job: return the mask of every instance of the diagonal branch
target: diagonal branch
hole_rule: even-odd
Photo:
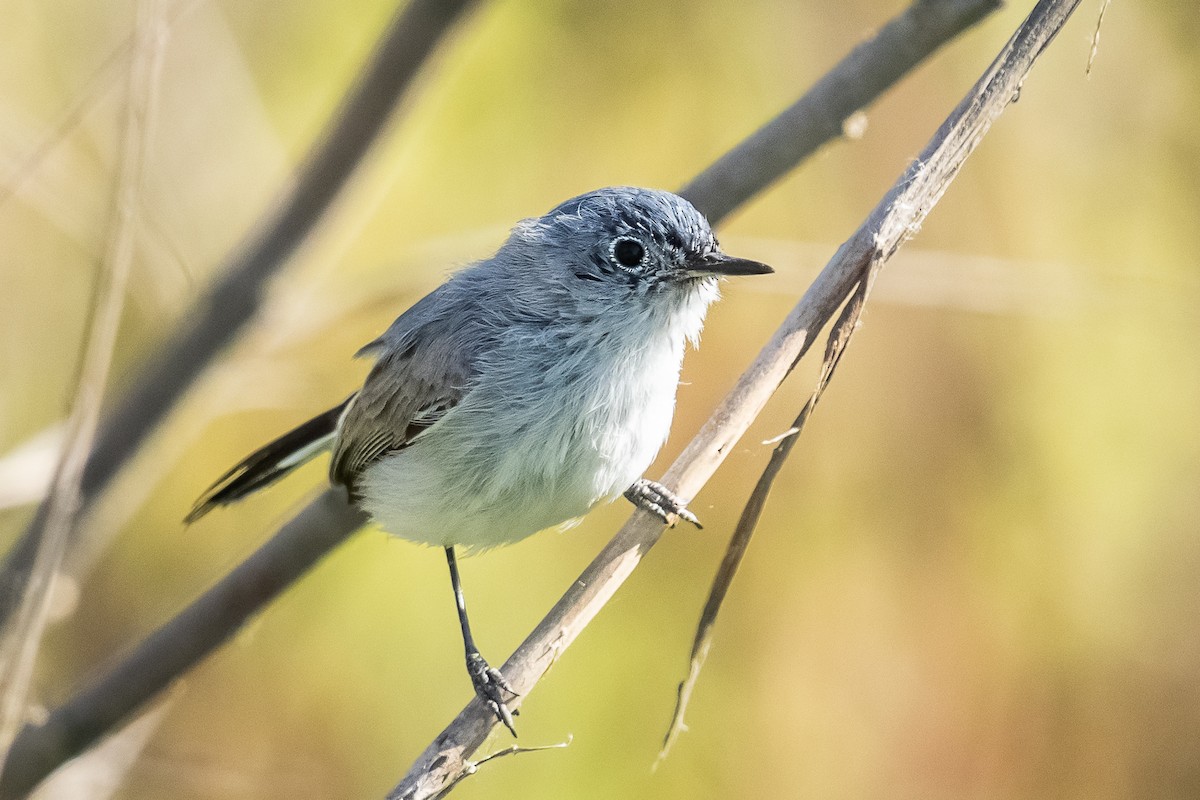
[[[924,60],[941,45],[1001,6],[1001,0],[970,2],[939,0],[917,0],[876,34],[860,43],[833,69],[823,76],[803,97],[692,180],[679,193],[693,202],[715,225],[751,197],[762,191],[825,143],[842,135],[844,124],[856,112],[868,106],[900,77]]]
[[[885,259],[876,254],[863,268],[863,277],[828,340],[826,353],[817,386],[788,431],[783,434],[741,514],[714,579],[694,637],[687,674],[679,686],[676,706],[656,764],[664,759],[681,732],[686,729],[684,715],[713,641],[716,618],[739,567],[746,553],[774,482],[790,455],[802,431],[826,388],[855,330],[875,278]],[[1090,73],[1103,16],[1109,0],[1103,1],[1086,73]],[[958,142],[948,142],[946,153],[959,146],[967,154],[978,141],[965,138]],[[1019,93],[1021,82],[1018,78],[1014,91]],[[1063,14],[1063,22],[1070,13],[1069,8]],[[970,109],[964,111],[964,119],[970,116]],[[995,98],[1003,106],[1003,95]],[[1050,38],[1057,31],[1051,29]],[[979,135],[987,131],[981,127]]]
[[[213,286],[195,304],[177,331],[146,364],[131,389],[102,421],[81,479],[81,512],[88,507],[204,369],[257,313],[267,281],[283,266],[339,192],[382,129],[423,64],[455,22],[473,5],[474,0],[413,0],[394,19],[359,78],[300,171],[294,186],[254,237],[231,255]],[[8,618],[18,603],[47,519],[44,502],[27,529],[0,566],[0,625]]]
[[[0,800],[21,797],[66,759],[90,746],[96,739],[224,641],[251,615],[364,523],[364,517],[330,489],[311,504],[243,564],[134,649],[121,664],[53,712],[42,726],[26,728],[14,743],[0,787]],[[911,68],[998,6],[996,0],[919,0],[868,41],[861,44],[791,108],[722,158],[683,192],[716,223],[801,159],[841,132],[840,122],[904,76]],[[712,421],[702,434],[708,443],[690,448],[679,463],[706,457],[710,448],[726,449],[736,437],[714,435]],[[837,87],[875,86],[875,95],[854,94],[848,102]],[[733,174],[747,169],[761,176],[757,184],[737,183]],[[692,494],[717,465],[708,460],[708,473],[686,485]],[[639,517],[638,522],[656,539],[660,529]],[[487,721],[476,719],[479,742],[488,728]],[[628,573],[621,564],[608,572],[622,580]],[[755,412],[765,401],[769,390],[753,401]],[[589,620],[606,598],[600,598],[590,608]],[[468,752],[459,755],[459,771]]]
[[[813,337],[861,282],[913,235],[998,116],[1013,101],[1035,60],[1058,32],[1080,0],[1041,0],[979,81],[939,129],[916,162],[910,166],[851,238],[841,247],[774,336],[663,479],[686,499],[695,495],[811,343]],[[662,523],[640,511],[627,522],[501,669],[519,696],[510,705],[518,705],[611,596],[662,534]],[[438,797],[453,782],[496,723],[490,711],[476,698],[438,735],[389,795],[387,800],[414,800]]]

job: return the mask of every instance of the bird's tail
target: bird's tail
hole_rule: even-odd
[[[351,395],[346,401],[306,422],[255,451],[223,475],[202,494],[184,520],[186,524],[193,523],[215,507],[231,504],[275,482],[312,458],[331,447],[336,436],[340,419],[356,395]]]

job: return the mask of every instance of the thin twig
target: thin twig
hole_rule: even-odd
[[[1099,46],[1101,29],[1103,24],[1105,13],[1110,3],[1110,0],[1102,0],[1101,7],[1097,18],[1085,71],[1085,75],[1090,77]]]
[[[491,753],[477,761],[467,763],[461,773],[454,782],[447,786],[438,797],[440,798],[445,796],[462,781],[478,772],[479,768],[485,764],[500,758],[535,752],[542,752],[555,749],[565,749],[571,745],[573,737],[569,736],[565,741],[553,744],[527,747],[523,746],[513,745]]]
[[[92,741],[226,639],[262,605],[363,523],[361,515],[330,490],[312,503],[255,554],[176,617],[140,644],[118,667],[53,712],[44,725],[25,729],[15,742],[10,759],[21,769],[12,768],[0,785],[0,800],[21,797],[64,759],[85,749]],[[689,199],[715,223],[752,196],[753,187],[725,179],[740,168],[763,172],[756,164],[763,158],[771,169],[788,170],[793,162],[777,157],[794,138],[809,141],[803,152],[810,152],[841,129],[814,125],[792,111],[807,106],[820,118],[841,114],[835,87],[853,84],[887,86],[899,80],[916,63],[974,23],[997,4],[994,0],[921,0],[884,28],[870,44],[860,46],[811,91],[832,107],[828,110],[805,97],[782,115],[787,124],[772,124],[739,146],[705,173],[714,179],[695,183],[687,190]],[[672,472],[692,494],[703,484],[747,424],[749,419],[723,420],[729,413],[727,405],[711,420]],[[577,628],[553,634],[566,644],[586,625],[637,562],[639,546],[648,548],[661,532],[660,526],[640,516],[634,519],[645,545],[635,545],[632,562],[610,556],[628,551],[629,533],[621,533],[605,550],[610,567],[604,574],[615,581],[606,593],[586,596]],[[738,391],[734,406],[743,402],[755,415],[771,392],[748,384]],[[794,353],[803,347],[808,333],[800,330],[773,344]],[[489,721],[470,708],[475,742],[481,741],[489,728]],[[765,383],[776,385],[790,367],[790,363],[772,368]],[[460,773],[469,752],[460,752],[449,765]],[[268,584],[271,591],[247,591],[247,586]],[[570,597],[562,599],[556,609],[573,602]]]
[[[1012,100],[1035,60],[1060,29],[1080,0],[1041,0],[980,80],[941,127],[916,162],[902,176],[855,234],[843,245],[694,440],[666,474],[663,482],[685,498],[693,497],[811,343],[812,338],[864,277],[863,266],[886,261],[916,231],[992,124]],[[509,705],[518,706],[576,636],[605,603],[661,535],[662,525],[640,511],[620,530],[501,669],[519,696]],[[496,725],[493,714],[476,698],[435,738],[392,792],[387,800],[413,800],[435,797],[459,774],[465,761]]]
[[[130,66],[128,86],[129,93],[108,250],[100,269],[93,297],[91,321],[85,342],[66,437],[47,498],[45,534],[39,542],[18,612],[5,632],[0,669],[0,751],[6,753],[25,717],[29,685],[40,644],[56,575],[70,539],[78,525],[81,506],[80,484],[85,462],[97,428],[103,395],[108,378],[129,275],[132,268],[142,176],[152,130],[157,84],[165,48],[157,32],[161,11],[153,0],[144,0],[138,8],[135,56]]]
[[[872,258],[863,268],[868,278],[859,281],[828,337],[822,366],[816,387],[787,431],[773,440],[777,445],[742,511],[713,582],[695,634],[689,658],[688,674],[678,687],[676,705],[661,749],[653,765],[654,770],[665,760],[678,736],[687,729],[684,716],[712,643],[717,616],[738,569],[745,555],[769,496],[771,488],[830,381],[860,320],[862,311],[874,279],[882,263]]]
[[[103,420],[83,471],[80,500],[85,510],[202,371],[258,311],[267,280],[287,261],[349,178],[436,45],[476,0],[412,0],[398,13],[359,78],[307,160],[289,193],[257,234],[231,255],[214,284],[183,319],[179,329],[144,366],[132,388]],[[0,625],[13,612],[19,599],[46,521],[44,503],[0,567]]]

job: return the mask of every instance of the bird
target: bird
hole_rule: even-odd
[[[565,200],[544,215],[520,221],[494,255],[460,270],[401,314],[384,333],[356,353],[375,361],[361,387],[337,405],[256,450],[223,475],[200,496],[184,520],[190,525],[216,507],[234,503],[278,480],[323,452],[331,452],[329,477],[388,534],[445,550],[472,687],[498,720],[517,735],[507,702],[516,696],[505,677],[482,657],[471,632],[456,556],[514,543],[542,530],[573,526],[592,506],[623,496],[669,525],[680,519],[700,525],[684,501],[663,485],[642,477],[668,436],[685,347],[697,346],[707,309],[719,296],[719,278],[772,273],[766,264],[725,254],[705,217],[688,200],[666,191],[617,185]]]

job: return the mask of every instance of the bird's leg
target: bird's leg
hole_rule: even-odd
[[[490,666],[480,653],[473,639],[468,618],[455,552],[451,545],[445,548],[465,650],[466,667],[476,693],[515,737],[516,733],[512,714],[504,703],[504,691],[514,696],[517,694],[498,670]]]
[[[673,525],[676,518],[685,520],[702,529],[703,527],[693,513],[687,509],[685,501],[661,484],[641,477],[623,495],[637,507],[653,514],[669,525]]]

